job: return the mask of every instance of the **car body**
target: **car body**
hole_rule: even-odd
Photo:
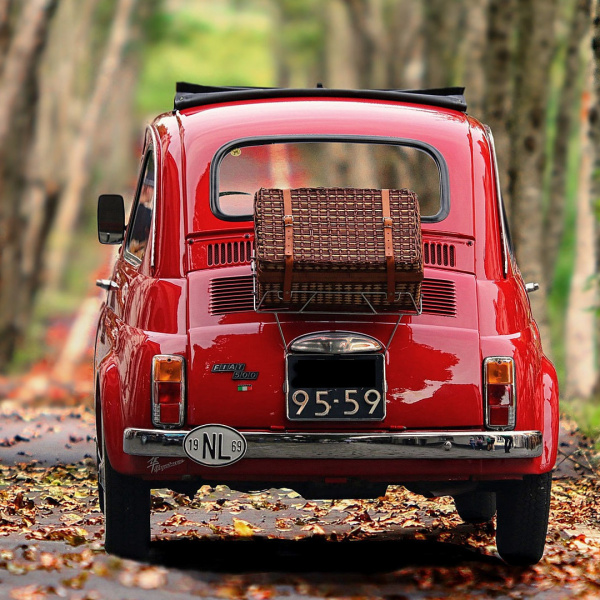
[[[378,497],[389,484],[400,484],[425,495],[454,495],[459,513],[467,521],[490,520],[498,510],[498,548],[508,563],[533,563],[541,557],[547,525],[551,470],[556,459],[558,428],[558,387],[554,368],[543,352],[526,289],[515,262],[501,200],[491,131],[468,114],[459,90],[412,92],[342,90],[214,89],[186,85],[179,87],[175,109],[156,118],[146,131],[139,178],[128,227],[124,227],[123,198],[104,195],[99,204],[100,241],[122,244],[111,279],[99,282],[108,292],[99,320],[95,357],[95,375],[100,485],[107,526],[106,549],[129,557],[143,555],[149,539],[149,488],[161,485],[192,493],[205,483],[222,483],[241,490],[291,486],[307,497]],[[385,164],[412,182],[428,198],[421,207],[424,273],[422,306],[399,315],[391,311],[319,312],[262,310],[253,284],[254,229],[251,192],[261,188],[313,184],[348,185],[341,172],[379,189],[378,174],[360,172],[367,163],[374,173]],[[312,375],[294,384],[290,370],[337,372],[333,386],[322,376],[309,391],[298,390]],[[358,381],[359,360],[379,375]]]

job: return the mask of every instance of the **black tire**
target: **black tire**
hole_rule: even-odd
[[[105,449],[103,458],[104,484],[105,548],[106,552],[125,558],[142,560],[148,557],[151,531],[150,526],[150,489],[147,483],[134,477],[121,474],[114,470],[111,465]]]
[[[492,520],[496,513],[496,492],[476,491],[467,493],[454,497],[455,506],[459,515],[464,522],[476,524],[481,523],[486,523]]]
[[[552,481],[551,472],[540,475],[527,475],[522,481],[507,483],[500,488],[497,493],[497,525],[496,540],[498,552],[504,561],[512,565],[529,566],[537,563],[543,555],[548,525]]]

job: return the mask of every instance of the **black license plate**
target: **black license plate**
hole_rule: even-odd
[[[362,421],[367,420],[380,421],[385,418],[384,356],[378,354],[370,356],[353,356],[287,355],[287,415],[289,420],[329,420],[342,421],[349,420]]]

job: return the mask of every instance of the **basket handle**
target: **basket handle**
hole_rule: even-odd
[[[384,234],[384,242],[387,277],[387,300],[390,304],[394,301],[395,291],[395,267],[392,230],[393,222],[391,217],[390,204],[390,189],[382,189],[381,193],[382,201],[383,222]]]
[[[292,280],[293,266],[294,261],[293,252],[293,222],[291,189],[283,189],[284,215],[283,219],[284,225],[284,247],[285,263],[283,287],[283,300],[287,302],[291,301]]]

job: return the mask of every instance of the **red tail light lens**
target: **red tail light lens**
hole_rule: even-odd
[[[175,355],[157,355],[153,357],[152,370],[152,420],[154,425],[160,427],[178,427],[183,425],[185,410],[185,365],[183,357]]]
[[[484,383],[485,423],[488,428],[504,430],[514,429],[516,422],[516,409],[514,365],[513,359],[508,357],[489,357],[484,360]]]

